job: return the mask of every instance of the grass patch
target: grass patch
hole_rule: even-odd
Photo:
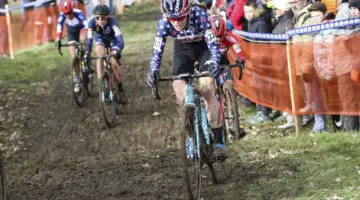
[[[70,64],[69,56],[64,48],[64,56],[60,56],[55,48],[53,42],[45,45],[32,48],[15,54],[15,60],[5,59],[1,60],[0,67],[1,74],[0,75],[0,86],[1,86],[19,89],[29,89],[30,83],[35,83],[43,80],[50,71],[59,67],[66,64]]]
[[[360,143],[359,134],[353,134],[343,133],[333,134],[325,133],[318,135],[303,135],[299,138],[293,137],[280,137],[269,140],[262,137],[253,137],[240,142],[232,147],[230,150],[231,159],[229,160],[232,166],[238,170],[234,173],[243,173],[240,179],[235,182],[228,190],[229,195],[228,200],[235,196],[239,199],[325,199],[333,197],[336,195],[345,199],[360,199]]]

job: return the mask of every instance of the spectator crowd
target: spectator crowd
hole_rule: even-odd
[[[360,69],[357,69],[360,63],[354,63],[354,59],[346,59],[346,57],[356,53],[356,48],[350,49],[346,55],[339,53],[334,53],[332,48],[334,41],[341,41],[342,36],[353,34],[359,31],[360,25],[339,30],[325,30],[315,34],[311,34],[297,35],[291,38],[293,43],[312,40],[312,45],[304,45],[294,51],[295,56],[303,58],[296,68],[296,76],[301,76],[303,81],[303,86],[305,97],[305,106],[299,110],[302,113],[324,113],[324,103],[320,96],[320,85],[326,82],[337,81],[338,88],[325,88],[325,92],[338,92],[342,106],[350,107],[353,110],[358,110],[358,98],[353,88],[354,83],[359,83],[359,75]],[[335,20],[341,20],[360,17],[360,0],[342,0],[336,12],[328,12],[326,5],[320,1],[303,0],[229,0],[227,5],[226,16],[228,20],[226,26],[228,30],[236,29],[253,33],[263,33],[284,34],[289,29],[296,28],[329,22]],[[262,105],[257,104],[254,116],[247,118],[246,122],[252,124],[257,124],[271,121],[277,119],[287,121],[282,125],[278,126],[279,129],[286,129],[294,126],[294,117],[288,113],[276,111]],[[359,130],[359,116],[355,115],[330,115],[336,130],[351,131],[355,131]],[[322,114],[317,114],[313,115],[307,114],[301,116],[303,126],[309,124],[309,122],[314,121],[312,132],[318,133],[326,130],[326,115]],[[243,98],[242,102],[247,106],[255,105],[249,99]],[[256,76],[251,84],[257,84]],[[342,49],[348,49],[344,45]]]

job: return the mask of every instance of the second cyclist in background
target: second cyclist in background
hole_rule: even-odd
[[[95,51],[97,56],[104,56],[106,53],[106,48],[110,48],[112,54],[116,54],[116,56],[111,58],[110,64],[111,68],[115,73],[115,77],[118,84],[120,100],[121,103],[125,104],[127,101],[124,90],[122,82],[122,77],[119,66],[118,62],[121,57],[121,52],[124,47],[124,43],[121,31],[117,22],[114,17],[109,17],[110,9],[107,5],[101,4],[94,7],[93,13],[95,17],[90,20],[88,24],[88,35],[87,33],[88,40],[86,53],[86,57],[89,57],[92,50],[93,35],[94,33],[95,45]],[[96,67],[97,69],[97,76],[99,83],[103,73],[103,61],[98,58]]]
[[[80,36],[81,28],[82,30],[85,26],[85,18],[81,10],[80,10],[73,8],[73,4],[72,0],[62,0],[60,3],[60,10],[61,12],[58,18],[57,32],[56,47],[58,49],[62,48],[61,47],[62,32],[65,23],[67,25],[68,35],[68,44],[74,44],[80,41]],[[76,74],[75,79],[74,92],[76,93],[80,91],[80,85],[79,68],[75,68],[77,69],[74,69]],[[68,49],[71,56],[72,61],[75,56],[75,46],[69,46]]]

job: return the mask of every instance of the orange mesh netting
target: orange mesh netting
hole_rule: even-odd
[[[8,30],[7,28],[6,17],[0,15],[0,55],[6,54],[7,55],[9,54],[8,39]]]
[[[286,43],[279,44],[261,43],[257,43],[246,41],[238,35],[236,38],[245,56],[246,62],[245,68],[242,80],[237,80],[239,69],[233,69],[235,81],[235,88],[242,95],[259,104],[276,109],[296,114],[314,113],[360,115],[360,110],[359,106],[360,100],[360,84],[352,80],[350,75],[352,70],[357,67],[360,72],[360,60],[359,56],[360,50],[360,33],[353,33],[355,34],[338,36],[331,35],[325,38],[315,39],[299,42],[294,41],[289,46],[289,51],[290,63],[294,85],[294,97],[295,113],[292,110]],[[234,64],[235,58],[235,52],[231,49],[228,53],[229,60]]]
[[[57,21],[59,10],[57,5],[50,5],[48,6],[44,6],[25,11],[22,15],[20,12],[15,12],[11,13],[11,24],[12,34],[13,48],[15,52],[36,45],[38,45],[52,41],[56,38],[56,31]],[[75,7],[81,9],[85,14],[84,7],[80,4],[75,3]],[[0,21],[1,31],[3,31],[3,18],[6,18],[0,15]],[[66,36],[67,31],[65,25],[64,35]],[[6,27],[6,20],[4,25]],[[8,53],[8,47],[7,50]]]

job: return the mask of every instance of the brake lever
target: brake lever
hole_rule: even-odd
[[[152,95],[155,100],[161,100],[161,98],[159,94],[158,87],[158,86],[156,83],[152,88]]]
[[[63,55],[63,54],[61,50],[61,46],[60,48],[58,48],[59,53],[62,57]]]

